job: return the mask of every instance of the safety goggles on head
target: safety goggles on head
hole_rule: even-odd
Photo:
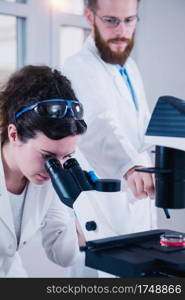
[[[82,120],[83,118],[83,108],[82,104],[78,101],[76,100],[56,99],[48,99],[50,100],[45,100],[37,102],[29,106],[25,107],[20,110],[15,114],[15,118],[16,120],[23,114],[32,110],[34,110],[38,115],[42,117],[55,118],[64,118],[69,111],[71,115],[75,120]]]

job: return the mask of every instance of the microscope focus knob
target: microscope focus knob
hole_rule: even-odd
[[[97,226],[96,222],[94,221],[89,221],[87,222],[86,222],[85,226],[87,231],[92,231],[96,230]]]

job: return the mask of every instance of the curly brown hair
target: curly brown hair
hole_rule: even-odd
[[[70,81],[57,70],[53,70],[47,66],[34,66],[30,65],[24,67],[13,74],[8,81],[0,91],[0,126],[1,142],[4,143],[8,138],[8,134],[7,129],[9,124],[13,123],[16,127],[20,139],[25,142],[30,138],[34,138],[38,131],[42,132],[49,138],[57,140],[69,136],[82,134],[86,131],[87,126],[84,120],[75,120],[71,115],[67,114],[64,118],[60,119],[43,118],[33,111],[29,111],[29,113],[23,114],[15,121],[15,115],[17,111],[36,102],[48,99],[57,98],[70,99],[77,100],[71,85]]]

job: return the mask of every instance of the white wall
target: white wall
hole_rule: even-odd
[[[185,100],[185,36],[184,32],[185,26],[185,0],[141,0],[140,15],[141,19],[137,34],[137,43],[134,55],[139,65],[143,78],[146,90],[147,97],[151,110],[160,96],[166,95],[170,95],[181,98]],[[158,212],[159,228],[167,228],[180,231],[185,232],[185,209],[179,210],[170,210],[171,219],[166,221],[163,212],[160,208]]]
[[[185,99],[185,36],[184,32],[185,24],[185,0],[141,0],[140,13],[141,20],[139,24],[139,28],[137,36],[137,48],[136,50],[138,63],[143,76],[144,81],[150,107],[153,107],[159,96],[166,95],[171,95]]]

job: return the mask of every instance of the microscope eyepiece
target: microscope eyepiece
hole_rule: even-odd
[[[77,160],[73,158],[66,161],[62,166],[59,160],[52,158],[45,163],[45,167],[50,176],[52,184],[60,199],[63,203],[70,207],[73,207],[73,204],[78,197],[81,192],[86,191],[94,190],[102,192],[115,192],[120,191],[121,180],[112,179],[99,179],[93,171],[89,172],[82,170]]]
[[[55,171],[61,168],[61,164],[60,163],[57,159],[53,158],[54,159],[51,159],[47,161],[46,160],[45,167],[48,173],[49,170],[55,170]]]
[[[73,158],[69,159],[63,164],[64,169],[76,168],[80,168],[81,170],[81,168],[77,160]]]

